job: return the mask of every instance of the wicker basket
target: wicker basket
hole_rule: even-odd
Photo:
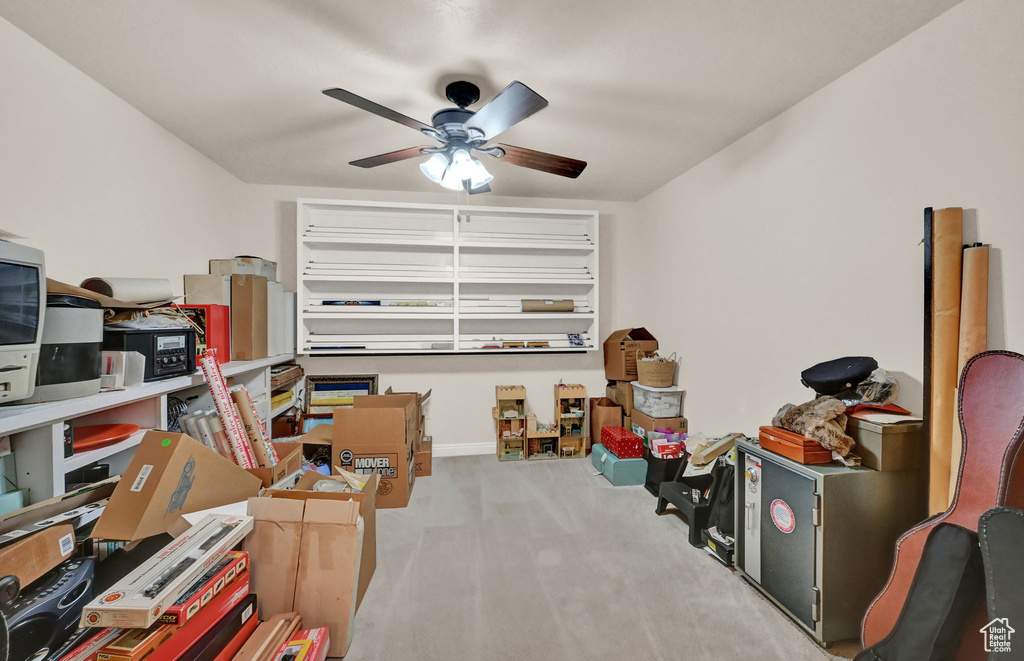
[[[638,381],[641,385],[658,388],[669,387],[673,385],[676,355],[674,352],[667,360],[655,361],[644,361],[645,353],[638,349],[636,362],[638,377]],[[658,357],[657,352],[653,352],[647,357]]]

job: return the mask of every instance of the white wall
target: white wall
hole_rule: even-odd
[[[967,239],[992,243],[990,347],[1024,350],[1024,305],[1014,293],[1024,282],[1024,49],[1020,41],[1024,4],[1010,0],[968,0],[642,200],[637,211],[637,233],[624,252],[635,255],[630,270],[620,263],[615,317],[621,326],[642,322],[660,338],[662,347],[682,355],[681,382],[688,391],[684,409],[693,430],[757,432],[783,403],[808,401],[813,393],[799,384],[799,371],[817,362],[846,355],[872,355],[887,369],[901,374],[904,406],[920,412],[923,333],[923,207],[964,206]]]
[[[0,228],[26,238],[23,243],[46,250],[48,276],[75,284],[90,276],[145,276],[169,278],[180,289],[183,272],[205,272],[208,252],[201,244],[245,249],[247,242],[238,221],[237,205],[244,186],[230,174],[9,23],[0,18],[0,220]]]
[[[0,19],[0,156],[0,228],[26,238],[20,242],[45,250],[49,276],[74,284],[90,276],[164,277],[182,293],[182,274],[206,272],[208,258],[254,253],[279,261],[282,282],[295,289],[295,199],[312,197],[455,203],[453,194],[417,195],[398,192],[246,185],[4,20]],[[601,356],[596,352],[585,355],[416,357],[310,358],[302,361],[309,373],[379,373],[380,388],[434,390],[428,412],[428,427],[440,452],[450,445],[476,446],[475,450],[494,449],[492,417],[493,385],[511,383],[527,385],[531,407],[544,417],[552,416],[554,382],[581,382],[599,395],[604,386]],[[617,226],[627,223],[632,204],[490,196],[480,204],[599,209],[603,247],[614,244]],[[602,258],[602,327],[610,323],[612,282],[617,262]]]

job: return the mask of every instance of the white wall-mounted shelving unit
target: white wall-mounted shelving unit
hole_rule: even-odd
[[[183,400],[191,412],[214,408],[201,371],[190,375],[152,382],[129,388],[55,402],[0,407],[0,437],[10,436],[18,487],[29,489],[29,502],[37,502],[65,492],[65,476],[72,471],[100,461],[109,464],[112,476],[123,472],[145,433],[151,429],[166,429],[168,425],[167,407],[168,397],[173,396]],[[254,399],[260,417],[266,422],[270,416],[270,367],[294,359],[295,354],[288,353],[252,361],[232,361],[222,365],[222,373],[234,383],[245,385]],[[142,428],[123,441],[104,447],[64,457],[64,426],[67,421],[82,425],[118,422],[137,424]]]
[[[598,212],[588,211],[299,199],[297,221],[298,353],[322,355],[581,352],[598,349]],[[521,312],[522,299],[574,300],[574,312]],[[528,345],[521,348],[504,346],[518,341]],[[570,334],[579,336],[580,344],[570,342]]]

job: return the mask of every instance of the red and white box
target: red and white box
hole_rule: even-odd
[[[273,661],[322,661],[326,659],[329,643],[329,629],[326,627],[297,631],[289,640],[282,644],[273,657]]]
[[[619,459],[642,458],[644,445],[642,438],[621,426],[617,427],[606,426],[601,428],[601,444]]]
[[[186,622],[208,604],[228,585],[245,573],[248,568],[248,552],[228,552],[219,566],[215,567],[215,571],[208,572],[208,580],[199,579],[203,584],[197,583],[194,591],[180,599],[160,616],[158,621],[163,623],[180,625]]]

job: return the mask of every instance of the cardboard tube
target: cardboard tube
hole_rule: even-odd
[[[948,208],[934,211],[932,242],[933,259],[932,290],[932,314],[931,401],[929,425],[930,464],[928,514],[936,514],[946,510],[950,501],[949,490],[954,421],[956,417],[957,362],[959,347],[962,260],[962,208]]]
[[[987,349],[988,283],[989,271],[989,245],[964,248],[962,266],[962,285],[959,330],[959,344],[957,370],[958,379],[969,359]],[[954,419],[950,464],[949,502],[951,502],[957,483],[963,443],[959,421]]]

